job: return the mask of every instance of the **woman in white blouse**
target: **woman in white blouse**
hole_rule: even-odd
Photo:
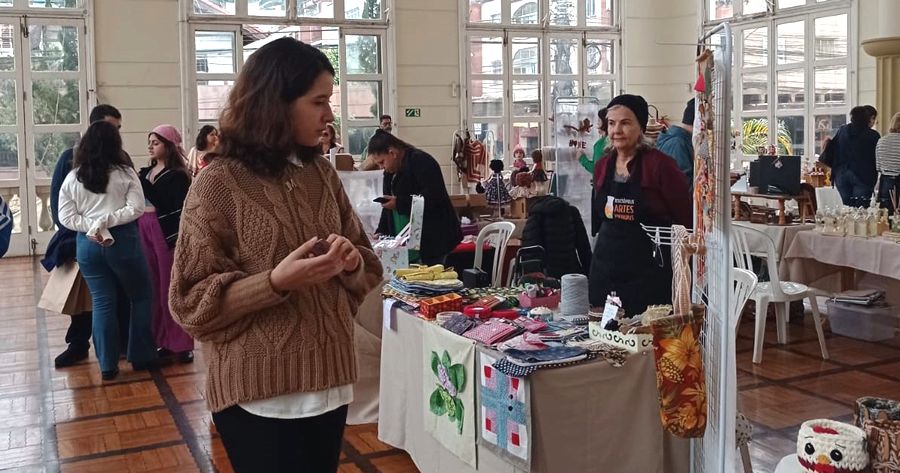
[[[894,199],[898,199],[900,195],[900,112],[893,114],[890,124],[889,133],[881,137],[876,146],[876,166],[880,175],[879,180],[878,198],[883,208],[887,208],[892,214],[896,211]]]
[[[98,121],[91,124],[76,148],[72,170],[63,182],[59,199],[59,220],[63,226],[77,232],[76,245],[77,262],[92,294],[94,345],[104,380],[112,380],[118,375],[119,341],[117,314],[117,291],[123,290],[131,303],[131,316],[127,358],[136,370],[148,369],[155,364],[157,357],[151,332],[151,309],[152,285],[141,246],[136,221],[144,211],[145,201],[138,176],[126,159],[118,129],[108,122]]]

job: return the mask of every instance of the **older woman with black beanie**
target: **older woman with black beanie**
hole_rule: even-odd
[[[671,289],[672,271],[668,252],[654,252],[654,245],[640,224],[666,226],[677,224],[691,227],[692,215],[691,198],[685,177],[673,159],[648,145],[644,136],[649,117],[649,106],[643,97],[626,94],[615,97],[607,106],[608,133],[613,148],[596,164],[594,172],[594,198],[592,208],[593,233],[596,237],[590,272],[590,301],[592,306],[600,307],[605,304],[607,296],[615,291],[628,315],[644,313],[648,305],[671,303]]]

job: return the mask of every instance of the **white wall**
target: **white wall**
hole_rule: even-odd
[[[167,123],[181,127],[180,63],[178,25],[178,0],[94,0],[94,19],[97,92],[98,102],[115,105],[123,114],[122,132],[125,150],[135,158],[136,165],[143,166],[146,161],[147,132],[157,125]]]
[[[857,68],[855,77],[858,96],[855,105],[875,104],[876,94],[876,62],[874,58],[866,53],[861,45],[862,41],[873,38],[879,37],[878,0],[857,0],[855,7],[857,12],[855,21],[857,29],[858,44],[850,46],[855,48],[855,53],[857,57]]]
[[[451,136],[460,126],[460,98],[452,96],[452,85],[459,82],[460,74],[459,48],[464,46],[459,36],[459,21],[458,2],[454,0],[395,0],[396,62],[397,113],[398,133],[401,138],[431,154],[442,166],[445,182],[448,186],[455,182],[455,171],[451,166]],[[404,118],[405,107],[421,107],[421,118]]]

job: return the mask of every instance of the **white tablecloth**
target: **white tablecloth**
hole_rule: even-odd
[[[789,225],[785,226],[760,224],[743,221],[733,221],[732,224],[736,226],[740,226],[753,229],[761,232],[768,236],[774,242],[776,255],[780,261],[794,238],[799,232],[813,229],[816,227],[811,224]],[[766,254],[766,245],[761,236],[753,235],[748,238],[748,243],[753,254],[763,256]]]

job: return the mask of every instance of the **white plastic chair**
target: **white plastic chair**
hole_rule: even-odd
[[[815,189],[816,204],[818,209],[827,209],[825,208],[838,209],[844,205],[840,195],[837,189],[830,187],[820,187]]]
[[[800,283],[779,280],[774,241],[764,233],[750,228],[734,225],[732,229],[732,245],[735,264],[738,268],[753,271],[750,248],[747,237],[764,240],[766,247],[765,255],[770,281],[758,283],[751,296],[756,303],[756,314],[754,344],[753,362],[757,364],[761,363],[764,340],[767,309],[769,303],[776,303],[776,322],[778,344],[787,344],[787,322],[791,302],[805,299],[809,300],[823,359],[829,358],[822,326],[822,320],[817,304],[815,291]]]
[[[736,333],[745,304],[754,290],[758,282],[757,276],[751,271],[739,268],[732,268],[733,291],[730,311],[732,323]],[[752,424],[738,411],[736,418],[736,441],[740,454],[744,473],[753,473],[751,458],[748,446],[752,436]]]
[[[490,224],[481,229],[476,240],[475,247],[474,267],[482,270],[483,247],[485,243],[489,243],[494,249],[494,255],[492,269],[491,283],[493,287],[498,287],[501,285],[502,265],[508,243],[516,227],[514,223],[505,221]]]

